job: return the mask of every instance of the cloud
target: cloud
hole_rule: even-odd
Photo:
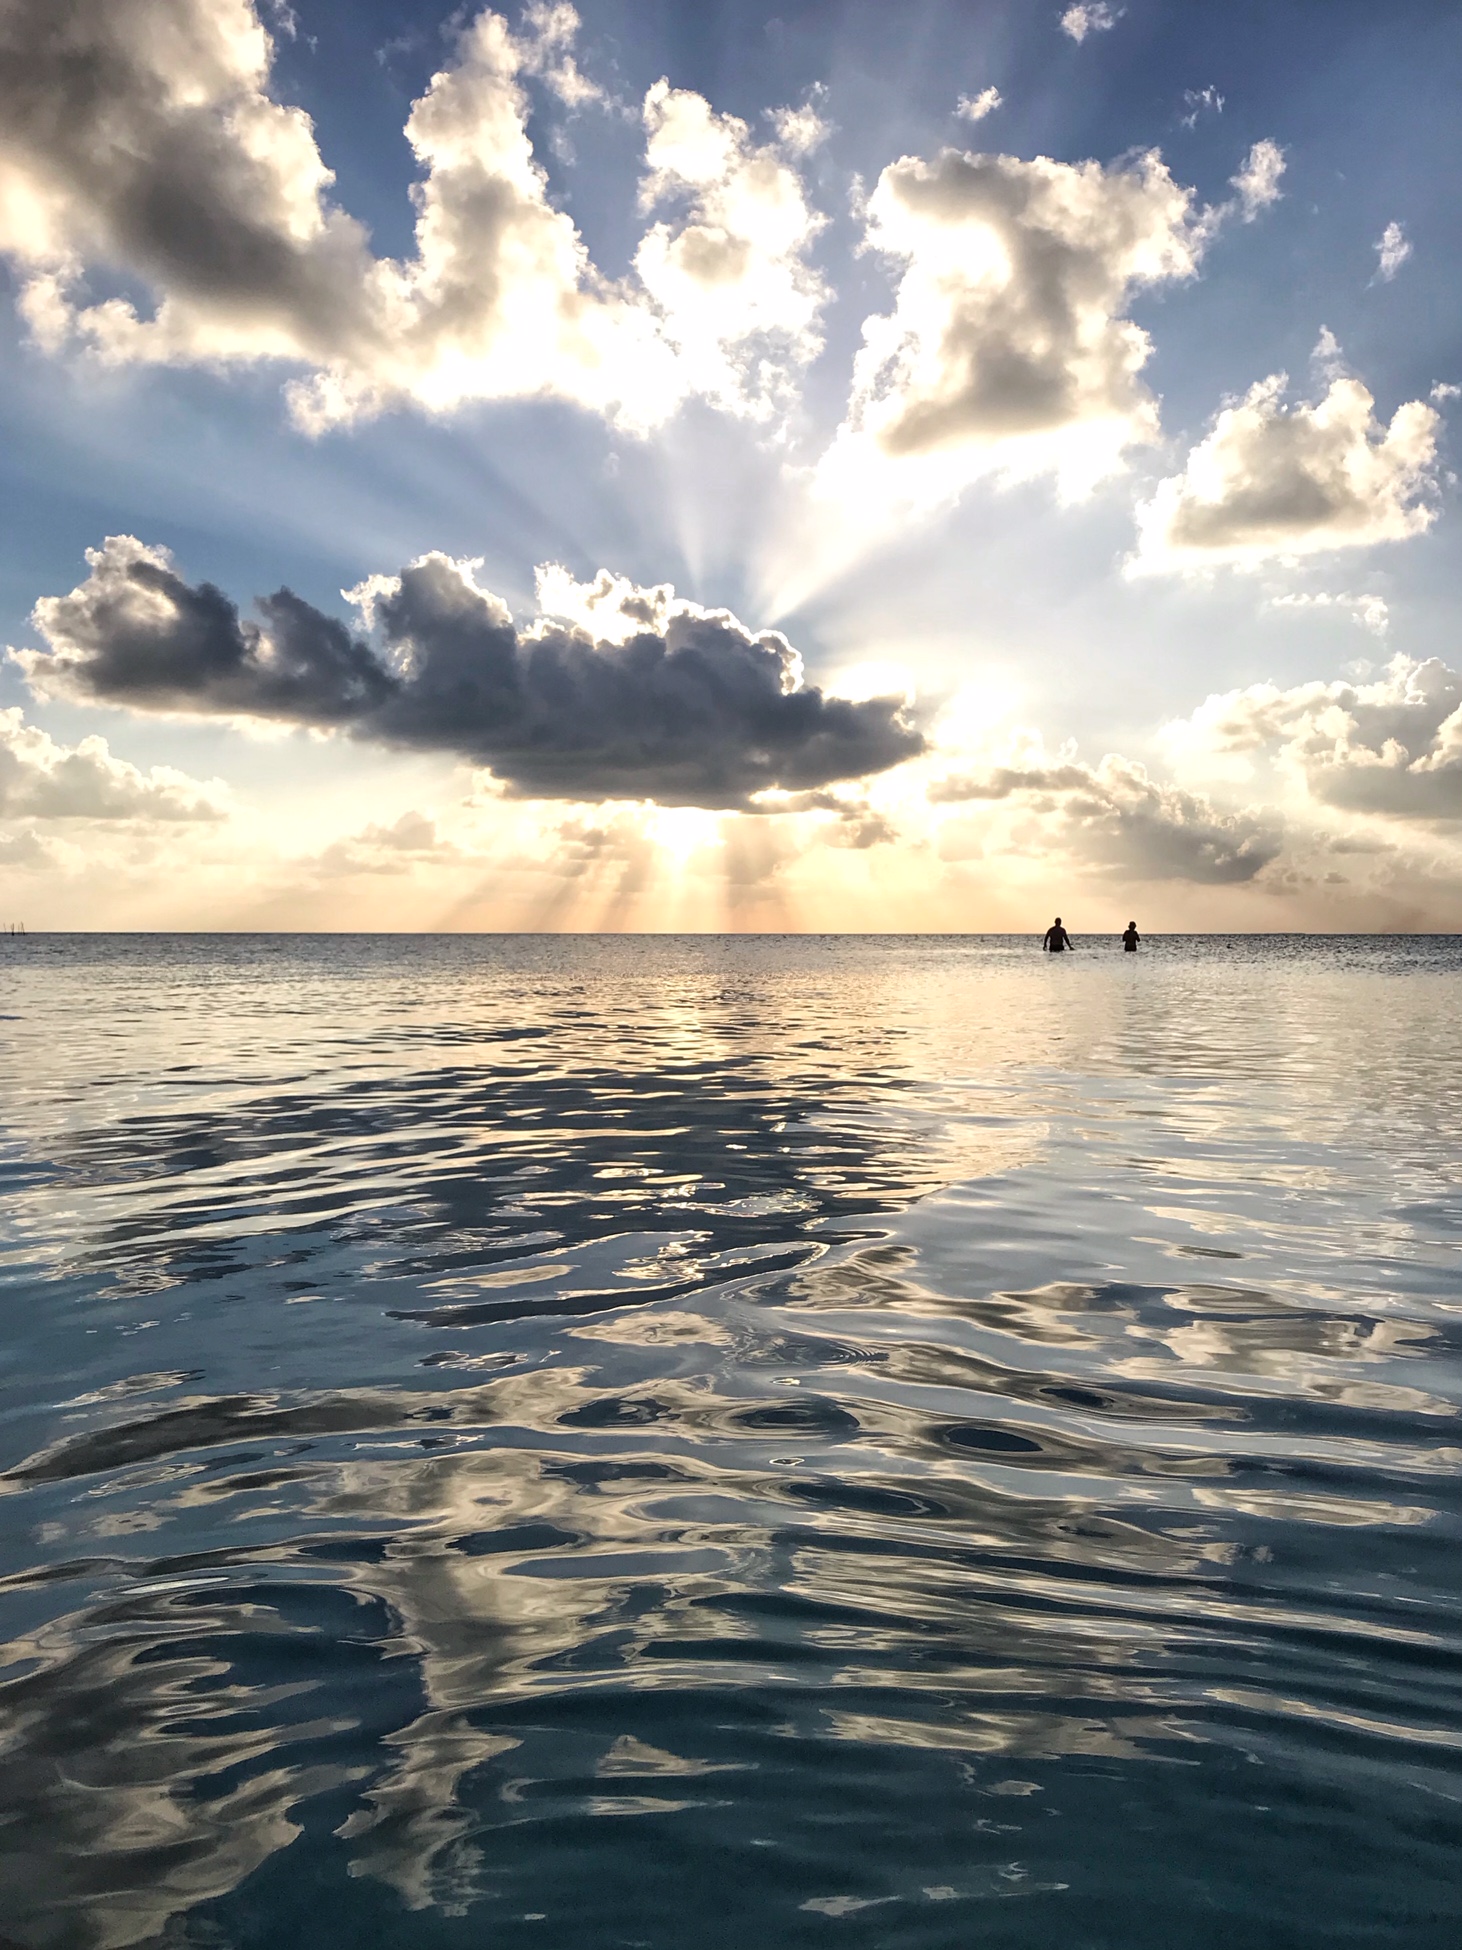
[[[58,0],[50,6],[8,6],[0,17],[0,242],[33,273],[24,304],[43,336],[74,327],[123,358],[134,348],[227,356],[247,343],[266,353],[365,341],[370,334],[362,300],[370,266],[362,229],[322,200],[331,177],[319,158],[307,116],[272,101],[265,91],[273,42],[246,0]],[[84,259],[130,271],[167,295],[155,319],[145,323],[125,299],[80,309],[70,299]]]
[[[1200,116],[1205,112],[1221,116],[1226,99],[1214,86],[1210,85],[1198,90],[1186,89],[1183,94],[1184,112],[1179,118],[1181,126],[1190,130],[1195,129]]]
[[[810,362],[823,346],[816,323],[829,291],[806,261],[806,252],[826,221],[809,207],[798,173],[773,146],[755,146],[743,120],[715,113],[703,97],[660,80],[649,90],[644,103],[647,172],[641,187],[642,208],[676,205],[675,215],[650,227],[635,254],[635,270],[658,310],[665,338],[680,357],[682,385],[731,409],[741,408],[765,417],[784,395],[789,371]],[[822,136],[814,111],[784,111],[782,141],[798,154]]]
[[[1321,593],[1289,593],[1270,597],[1266,606],[1271,609],[1336,609],[1350,614],[1356,623],[1378,636],[1385,636],[1389,630],[1390,618],[1389,607],[1382,597],[1369,594]]]
[[[345,627],[285,589],[259,601],[260,623],[243,619],[225,594],[209,582],[190,586],[178,576],[166,551],[122,535],[87,553],[90,577],[67,596],[41,599],[32,618],[53,652],[11,651],[37,695],[122,703],[142,711],[205,713],[263,717],[325,727],[352,722],[377,710],[396,694],[400,683]]]
[[[371,577],[353,596],[384,641],[384,655],[287,589],[259,601],[257,622],[243,618],[219,589],[184,582],[165,551],[115,536],[87,557],[91,573],[71,594],[38,602],[33,622],[51,647],[11,651],[36,694],[142,710],[255,717],[348,733],[389,746],[451,753],[488,768],[520,796],[582,800],[650,798],[664,804],[734,809],[767,788],[806,790],[882,771],[922,752],[925,742],[898,699],[840,700],[804,682],[799,655],[778,632],[751,633],[730,614],[676,599],[668,586],[644,591],[610,575],[578,586],[560,570],[544,571],[551,601],[599,624],[595,631],[545,615],[520,631],[502,600],[477,586],[470,565],[429,554],[393,577]]]
[[[1237,191],[1243,221],[1252,223],[1261,211],[1280,199],[1282,194],[1279,185],[1286,168],[1285,154],[1280,144],[1266,137],[1253,145],[1240,171],[1230,181]]]
[[[715,114],[700,96],[659,83],[646,97],[646,207],[672,200],[678,212],[652,225],[636,256],[636,275],[616,283],[598,273],[569,214],[555,207],[529,137],[525,77],[536,77],[573,109],[603,96],[574,63],[575,9],[543,0],[527,7],[519,34],[489,10],[460,28],[449,60],[414,104],[404,129],[417,163],[414,252],[400,259],[374,256],[365,228],[331,200],[332,180],[308,116],[270,94],[274,42],[251,0],[57,0],[55,5],[0,10],[0,248],[20,269],[20,306],[35,339],[53,353],[78,345],[111,365],[279,361],[299,369],[285,390],[296,422],[314,434],[406,401],[439,413],[472,401],[555,396],[641,430],[660,424],[694,391],[735,409],[768,413],[787,372],[820,350],[816,321],[827,293],[804,256],[821,225],[788,158],[812,146],[824,130],[811,104],[783,116],[780,146],[752,144],[745,123]],[[89,273],[98,272],[148,296],[92,296]]]
[[[1110,753],[1093,768],[1067,752],[1052,761],[1034,739],[1007,762],[947,776],[931,785],[928,797],[933,804],[1020,799],[1055,823],[1055,843],[1111,873],[1142,881],[1180,880],[1209,885],[1249,882],[1280,854],[1283,839],[1274,817],[1257,812],[1226,813],[1202,797],[1150,778],[1143,765]]]
[[[789,155],[802,156],[810,154],[823,144],[831,133],[830,125],[819,110],[828,92],[823,84],[816,84],[802,105],[780,107],[767,112],[780,145]]]
[[[958,100],[956,113],[972,123],[979,122],[1002,105],[1002,95],[996,86],[988,86],[975,96],[961,95]]]
[[[1111,30],[1125,10],[1120,8],[1115,9],[1104,0],[1076,0],[1075,4],[1070,4],[1060,16],[1060,28],[1067,36],[1079,44],[1091,33]]]
[[[990,472],[1016,477],[1054,471],[1073,494],[1120,467],[1125,449],[1157,437],[1157,406],[1138,376],[1152,349],[1147,334],[1123,313],[1134,289],[1193,275],[1203,246],[1203,231],[1193,219],[1191,192],[1177,185],[1156,152],[1114,167],[947,151],[933,163],[906,157],[884,170],[868,203],[868,242],[904,263],[891,314],[866,321],[847,420],[823,465],[824,476],[854,496],[867,492],[871,477],[892,469],[914,498],[939,498]]]
[[[1183,474],[1164,480],[1138,512],[1139,547],[1128,573],[1195,569],[1224,564],[1247,567],[1269,560],[1401,540],[1425,531],[1434,519],[1437,411],[1419,400],[1399,406],[1387,427],[1376,419],[1372,395],[1358,379],[1336,373],[1321,399],[1286,405],[1287,376],[1280,372],[1255,384],[1244,398],[1221,409],[1208,436],[1190,452]]]
[[[1268,759],[1299,784],[1310,798],[1329,807],[1406,819],[1462,819],[1462,676],[1436,658],[1420,661],[1398,655],[1373,683],[1315,682],[1289,687],[1262,684],[1210,697],[1189,717],[1165,728],[1165,742],[1189,762],[1206,754],[1220,758]]]
[[[877,845],[896,843],[901,836],[887,815],[862,794],[851,795],[824,789],[792,793],[763,793],[751,809],[765,816],[790,815],[821,812],[835,815],[832,820],[820,823],[815,836],[819,842],[862,851]]]
[[[540,564],[535,573],[535,596],[540,615],[569,623],[589,635],[594,641],[622,645],[646,629],[663,636],[675,598],[673,586],[667,583],[644,587],[602,568],[591,583],[578,582],[562,564]]]
[[[576,9],[564,0],[533,0],[523,9],[520,32],[522,71],[539,77],[568,109],[576,109],[605,99],[603,88],[579,72],[572,49],[581,24]]]
[[[0,867],[13,870],[53,870],[62,864],[61,857],[56,849],[32,829],[23,828],[11,833],[0,833]]]
[[[1386,225],[1381,238],[1375,246],[1378,254],[1378,264],[1375,278],[1382,282],[1391,282],[1402,265],[1412,254],[1412,245],[1400,223],[1393,220]]]
[[[153,767],[147,772],[111,755],[105,739],[90,735],[75,746],[59,745],[42,729],[25,723],[21,709],[0,710],[0,818],[124,821],[214,821],[224,818],[226,790],[217,780],[206,784],[169,767]]]
[[[439,837],[434,819],[416,810],[409,810],[388,826],[373,822],[359,832],[331,844],[314,859],[292,863],[321,879],[347,878],[359,875],[402,875],[416,872],[426,864],[453,864],[467,857],[456,844]]]

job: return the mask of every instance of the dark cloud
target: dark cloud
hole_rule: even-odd
[[[111,537],[102,550],[88,552],[91,575],[66,597],[42,599],[34,619],[53,646],[53,654],[16,653],[36,687],[143,710],[243,714],[320,725],[346,724],[383,704],[399,687],[399,681],[338,623],[285,589],[258,602],[262,625],[243,619],[225,594],[209,582],[191,586],[176,573],[163,552],[146,548],[132,537]]]
[[[92,572],[78,590],[37,604],[35,621],[51,650],[13,652],[36,692],[145,710],[252,716],[343,731],[387,745],[450,752],[489,768],[519,796],[573,799],[653,799],[663,804],[732,809],[763,789],[805,790],[878,772],[920,753],[926,744],[897,699],[842,701],[802,682],[798,656],[778,633],[751,634],[729,614],[672,602],[658,627],[639,629],[622,642],[596,641],[582,629],[541,620],[526,632],[516,628],[506,607],[445,556],[428,556],[392,579],[370,585],[368,606],[385,640],[385,656],[286,589],[259,602],[260,622],[247,621],[213,585],[187,585],[163,553],[121,536],[88,556]]]

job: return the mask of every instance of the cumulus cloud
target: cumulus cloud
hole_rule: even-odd
[[[404,401],[445,412],[466,401],[557,396],[641,429],[661,423],[694,390],[727,405],[764,411],[785,369],[814,355],[823,288],[803,255],[820,227],[787,156],[813,145],[821,125],[812,106],[789,112],[780,147],[753,145],[744,124],[661,82],[647,97],[647,203],[678,202],[677,215],[652,226],[637,255],[637,276],[615,283],[598,273],[570,216],[554,206],[530,140],[524,77],[537,77],[573,109],[602,96],[574,63],[575,10],[554,0],[534,0],[516,34],[490,10],[461,27],[451,57],[412,108],[405,131],[418,165],[414,254],[377,258],[364,228],[337,204],[310,118],[270,93],[273,41],[252,0],[56,0],[55,5],[0,7],[0,248],[20,269],[22,310],[36,339],[54,352],[78,344],[111,364],[282,361],[301,370],[286,389],[296,421],[314,433]],[[148,294],[94,297],[87,276],[98,270]]]
[[[188,585],[176,572],[166,551],[147,547],[135,538],[118,535],[87,555],[90,577],[67,596],[40,599],[32,620],[53,647],[50,654],[24,649],[11,651],[37,695],[123,703],[143,711],[219,713],[331,726],[361,718],[386,703],[399,687],[394,676],[341,625],[285,589],[258,602],[261,623],[243,619],[225,594],[211,583]]]
[[[369,262],[362,229],[323,201],[331,177],[316,152],[308,117],[272,101],[265,91],[273,43],[247,0],[58,0],[48,7],[9,5],[0,11],[0,244],[32,272],[24,303],[38,332],[50,339],[75,326],[121,356],[142,345],[225,355],[249,342],[262,351],[323,347],[369,333],[360,302]],[[150,322],[120,299],[86,309],[70,297],[84,259],[133,272],[170,296]]]
[[[1076,0],[1060,15],[1060,28],[1067,36],[1079,44],[1091,33],[1111,30],[1125,9],[1114,8],[1104,0]]]
[[[1381,238],[1375,246],[1378,256],[1376,279],[1383,282],[1391,282],[1402,265],[1412,255],[1412,245],[1400,223],[1392,220],[1386,225]]]
[[[146,772],[111,754],[104,738],[89,735],[73,747],[56,743],[44,730],[26,723],[20,708],[0,710],[0,818],[124,821],[213,821],[225,817],[226,789],[217,781],[206,784],[170,767],[154,767]]]
[[[730,614],[676,599],[667,585],[644,592],[612,576],[577,585],[561,570],[545,572],[550,601],[598,628],[546,615],[520,631],[501,599],[476,585],[470,565],[429,554],[393,577],[373,577],[352,594],[384,643],[382,653],[286,589],[258,602],[259,621],[245,619],[218,588],[186,583],[165,551],[116,536],[88,555],[90,574],[72,593],[37,603],[33,621],[50,648],[11,651],[36,694],[151,711],[254,717],[341,731],[386,745],[449,752],[487,768],[521,796],[575,799],[652,799],[668,805],[738,808],[767,788],[807,790],[885,770],[925,749],[901,699],[840,700],[805,682],[797,652],[778,632],[751,633]]]
[[[1261,684],[1208,698],[1190,717],[1166,728],[1168,747],[1189,760],[1204,755],[1271,760],[1301,785],[1308,796],[1330,807],[1400,818],[1462,820],[1462,676],[1436,658],[1420,661],[1398,655],[1374,683],[1315,682],[1289,687]]]
[[[1287,375],[1274,374],[1220,411],[1208,436],[1190,452],[1183,473],[1165,480],[1138,513],[1139,548],[1130,571],[1182,570],[1225,564],[1240,566],[1404,539],[1423,532],[1434,519],[1437,411],[1421,400],[1402,404],[1386,426],[1376,419],[1373,396],[1358,379],[1336,372],[1321,399],[1287,405]]]
[[[1095,767],[1080,762],[1068,751],[1050,759],[1037,740],[1028,740],[1005,762],[947,776],[929,786],[932,804],[1019,799],[1055,823],[1054,839],[1065,849],[1114,874],[1145,881],[1180,880],[1209,885],[1244,883],[1259,874],[1281,852],[1282,836],[1272,816],[1251,811],[1231,813],[1216,809],[1207,799],[1151,778],[1141,764],[1110,753]]]
[[[540,8],[537,29],[520,43],[491,12],[472,21],[412,112],[405,131],[425,176],[416,189],[416,257],[404,262],[373,257],[364,228],[330,201],[331,178],[308,117],[269,94],[273,41],[249,0],[59,0],[47,7],[11,6],[0,12],[0,244],[23,269],[22,306],[37,337],[55,350],[74,338],[113,363],[281,359],[308,369],[291,394],[298,419],[314,430],[405,397],[439,410],[469,398],[557,394],[603,410],[659,417],[678,396],[673,360],[645,307],[597,280],[570,218],[552,207],[526,132],[527,103],[518,76],[561,57],[569,10]],[[152,304],[88,299],[84,272],[95,265],[128,275],[148,288]]]
[[[1206,234],[1193,216],[1191,192],[1177,185],[1156,152],[1113,167],[948,151],[932,163],[907,157],[885,169],[867,205],[869,243],[904,263],[891,314],[866,321],[847,421],[824,464],[824,474],[862,493],[874,468],[892,466],[915,496],[948,494],[985,472],[1019,476],[1052,471],[1075,493],[1121,465],[1124,449],[1157,436],[1157,407],[1138,377],[1152,350],[1147,334],[1123,313],[1133,290],[1194,274]]]
[[[957,114],[973,123],[979,122],[1002,105],[1002,98],[999,88],[989,85],[975,96],[961,95],[957,103]]]
[[[635,256],[635,270],[659,310],[665,336],[680,356],[683,385],[726,406],[766,415],[784,392],[788,372],[810,361],[822,347],[816,321],[829,293],[805,255],[825,220],[809,207],[799,175],[775,147],[753,143],[746,122],[713,111],[703,97],[660,80],[648,92],[644,106],[647,170],[640,193],[646,211],[670,204],[675,215],[650,227]],[[799,152],[822,138],[814,111],[787,111],[782,126],[783,144]]]

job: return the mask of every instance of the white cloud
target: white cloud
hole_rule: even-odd
[[[1348,369],[1337,337],[1327,325],[1322,325],[1315,345],[1310,356],[1312,373],[1329,384],[1348,375]]]
[[[1311,799],[1327,807],[1395,818],[1462,820],[1462,676],[1437,659],[1419,661],[1398,655],[1374,683],[1319,681],[1288,687],[1262,684],[1210,697],[1188,718],[1164,728],[1164,743],[1186,764],[1239,759],[1249,770],[1258,759],[1271,762]]]
[[[683,384],[725,406],[764,416],[785,400],[790,371],[813,359],[823,344],[816,324],[828,290],[806,261],[807,250],[826,221],[809,207],[799,175],[774,147],[755,145],[743,120],[715,113],[703,97],[660,80],[648,91],[644,106],[647,172],[640,192],[643,208],[677,205],[674,217],[653,224],[634,257],[636,271],[659,310],[665,337],[679,354]],[[801,123],[793,122],[794,148],[808,133]]]
[[[1110,30],[1125,10],[1120,8],[1115,9],[1104,0],[1076,0],[1060,15],[1060,27],[1067,36],[1079,44],[1091,33]]]
[[[1285,154],[1279,143],[1266,137],[1253,144],[1241,169],[1230,181],[1238,193],[1243,221],[1252,222],[1262,210],[1276,202],[1282,195],[1279,185],[1286,168]]]
[[[1000,89],[992,85],[985,88],[976,96],[961,95],[958,99],[957,112],[963,118],[973,123],[977,123],[1003,105]]]
[[[1125,449],[1157,437],[1157,405],[1138,377],[1152,350],[1147,334],[1123,313],[1134,289],[1193,275],[1205,237],[1193,218],[1191,192],[1177,184],[1155,152],[1118,167],[948,152],[931,162],[906,157],[883,171],[867,205],[869,244],[904,262],[892,313],[866,320],[847,419],[821,469],[825,485],[855,500],[890,490],[916,500],[942,499],[984,473],[1020,477],[1052,471],[1073,494],[1120,467]]]
[[[572,49],[581,24],[576,9],[565,0],[531,0],[522,13],[520,40],[523,71],[541,78],[566,106],[573,110],[606,99],[602,88],[579,71]]]
[[[684,389],[673,359],[643,303],[598,279],[570,217],[552,207],[526,129],[527,104],[517,78],[523,55],[500,18],[485,12],[462,35],[455,64],[436,75],[409,117],[405,130],[426,177],[417,190],[416,259],[408,264],[381,263],[374,270],[383,295],[376,312],[377,342],[355,358],[324,362],[316,378],[291,389],[297,414],[308,427],[348,418],[404,394],[437,411],[469,399],[555,395],[643,426],[655,423],[678,403]]]
[[[809,99],[797,107],[785,106],[769,111],[768,118],[774,127],[779,144],[789,155],[802,156],[810,154],[826,141],[831,132],[830,125],[820,112],[820,103],[825,99],[826,89],[820,84],[811,91]]]
[[[1434,518],[1437,411],[1420,400],[1398,406],[1388,427],[1376,419],[1372,395],[1359,380],[1336,373],[1321,399],[1286,405],[1287,377],[1281,372],[1257,383],[1243,399],[1223,407],[1207,437],[1190,452],[1183,473],[1163,481],[1138,512],[1139,546],[1128,573],[1199,569],[1220,565],[1250,567],[1266,561],[1399,540],[1424,532]]]
[[[1378,636],[1387,635],[1390,619],[1388,604],[1379,595],[1317,592],[1313,593],[1288,593],[1268,598],[1267,607],[1273,609],[1316,610],[1337,610],[1349,614],[1357,624]]]
[[[1280,200],[1282,193],[1279,186],[1286,169],[1285,151],[1273,138],[1265,138],[1252,144],[1240,169],[1229,181],[1235,195],[1217,204],[1205,206],[1195,226],[1203,241],[1210,241],[1236,215],[1245,223],[1252,223],[1263,210]],[[1198,111],[1196,107],[1191,115],[1181,118],[1184,127],[1195,127]],[[1222,97],[1216,97],[1217,108],[1221,111]]]
[[[1183,94],[1184,112],[1179,118],[1181,126],[1191,130],[1195,128],[1201,115],[1206,112],[1221,116],[1226,99],[1214,86],[1210,85],[1198,90],[1186,89]]]
[[[1400,223],[1393,220],[1386,225],[1381,238],[1375,246],[1378,256],[1376,278],[1383,282],[1390,282],[1412,253],[1412,245]]]
[[[225,817],[227,790],[220,781],[202,782],[170,767],[153,767],[146,773],[110,753],[106,740],[96,735],[83,738],[75,747],[58,744],[42,729],[26,723],[20,708],[0,710],[0,818],[167,822],[214,821]]]
[[[645,629],[663,635],[675,603],[675,589],[667,583],[644,587],[602,568],[591,583],[579,582],[561,564],[541,564],[535,572],[535,595],[540,618],[569,623],[585,631],[593,641],[622,645]]]

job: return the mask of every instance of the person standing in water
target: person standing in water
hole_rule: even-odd
[[[1043,952],[1060,953],[1074,946],[1061,921],[1061,917],[1057,916],[1052,926],[1046,931],[1043,941]]]
[[[1135,953],[1140,943],[1140,938],[1135,921],[1129,921],[1126,929],[1121,937],[1124,951],[1128,953]]]

